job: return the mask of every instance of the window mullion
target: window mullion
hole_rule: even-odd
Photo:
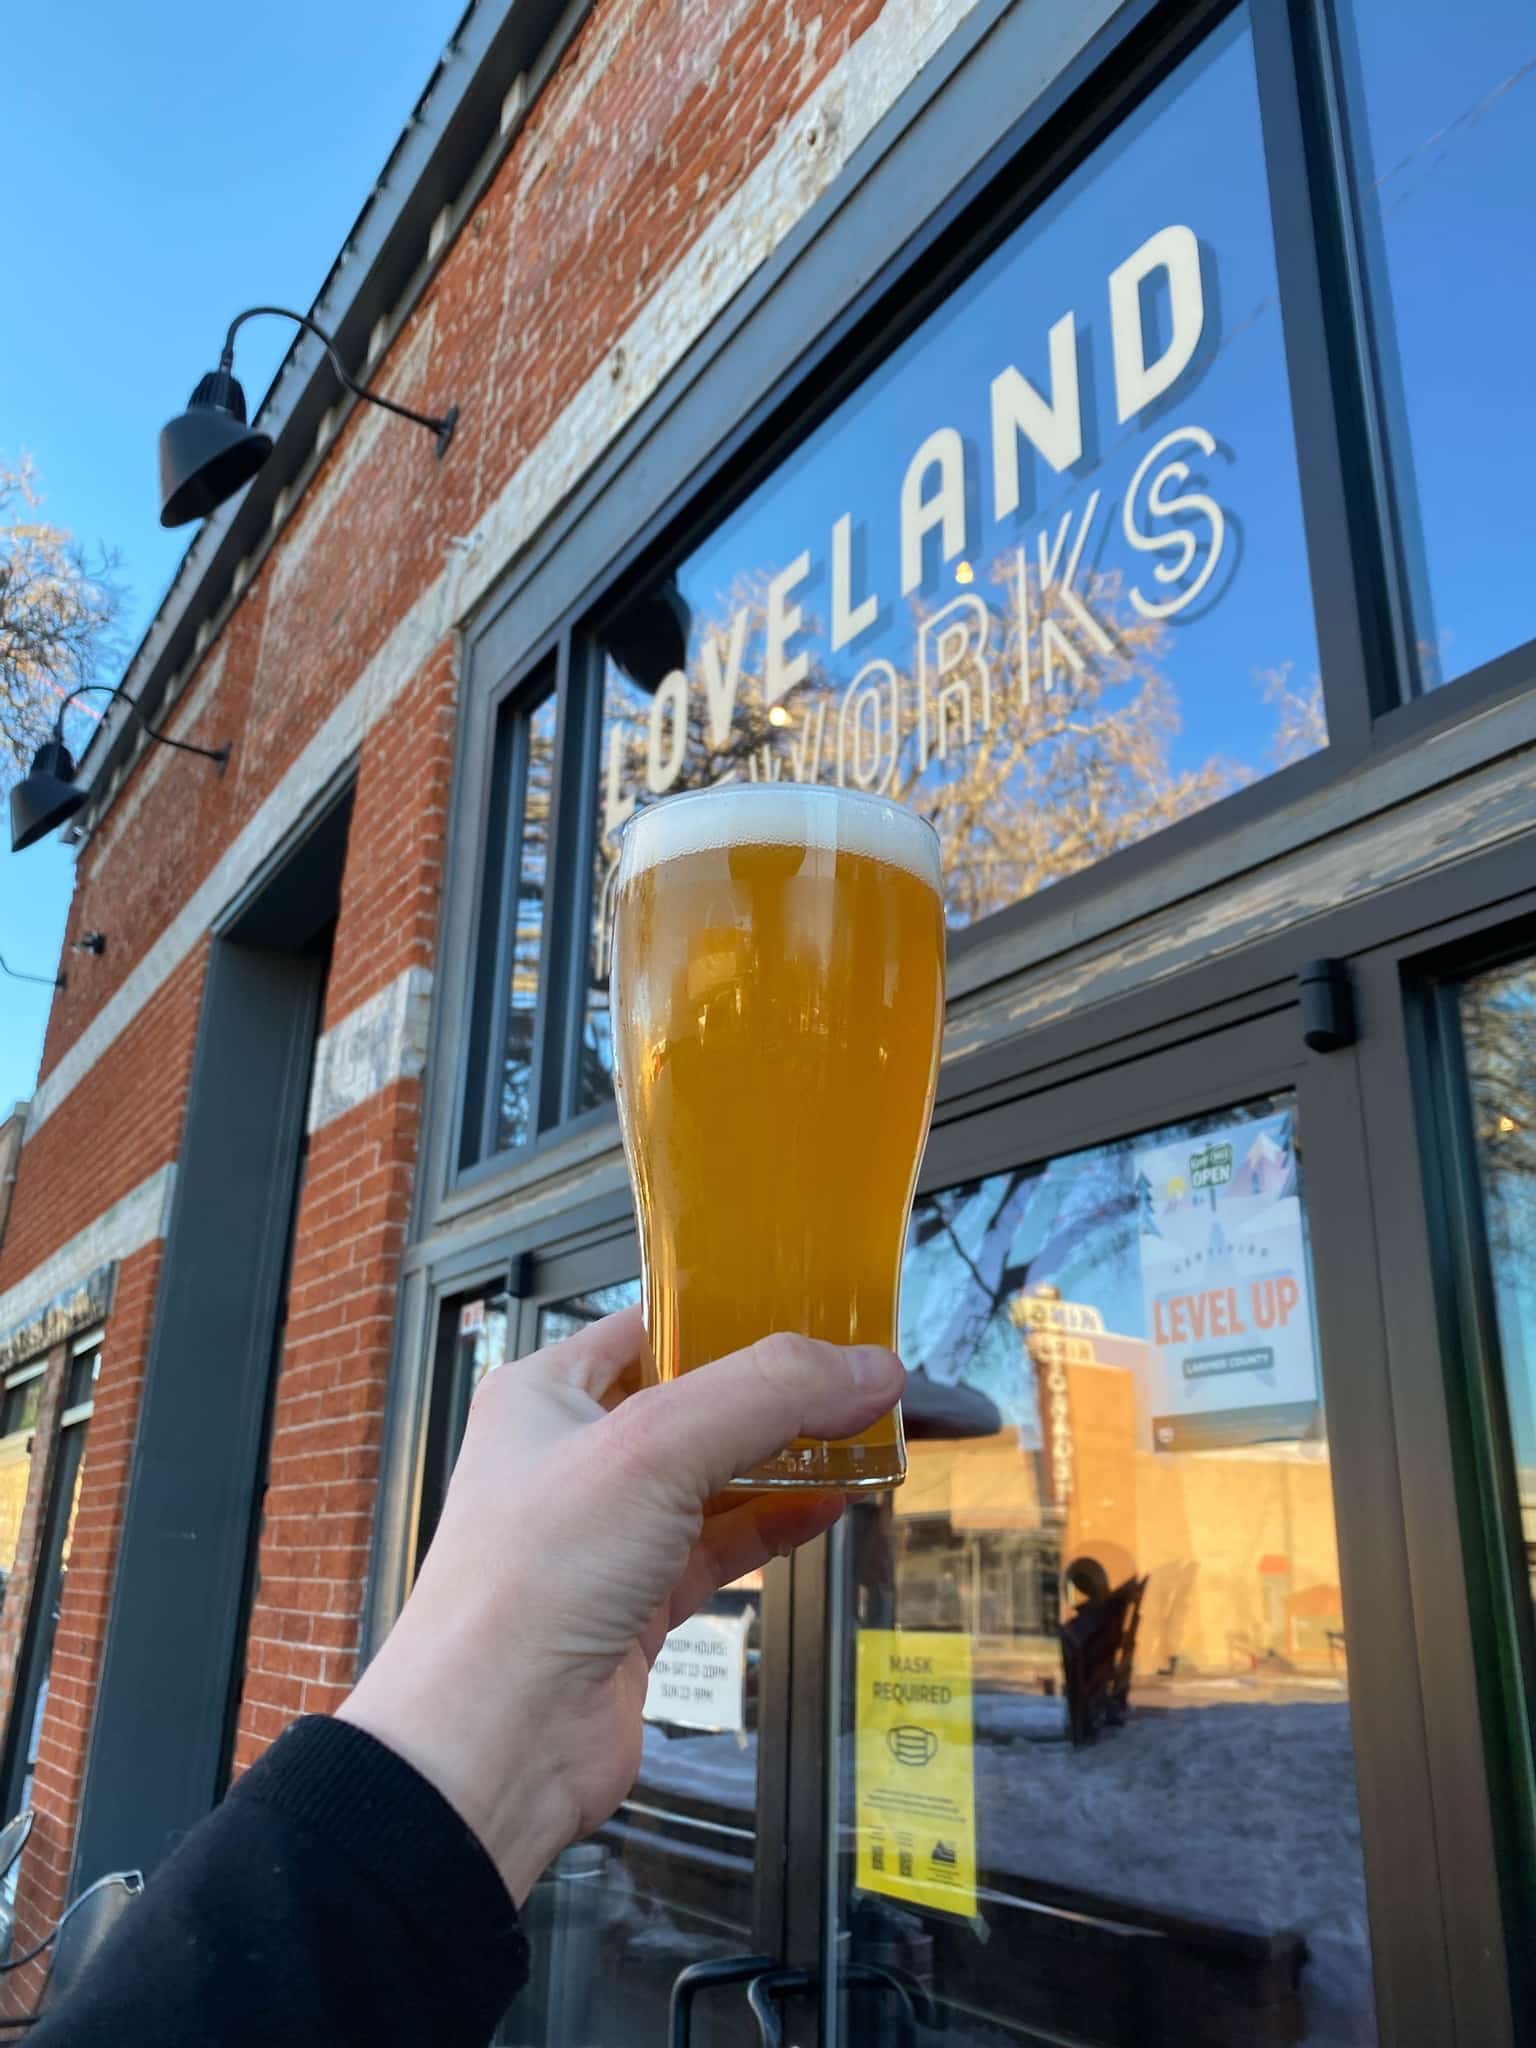
[[[601,681],[595,646],[586,636],[563,635],[559,655],[560,710],[551,824],[551,883],[546,915],[546,968],[543,983],[544,1008],[539,1077],[539,1129],[548,1130],[565,1121],[575,1110],[580,1040],[584,1019],[592,836],[599,771],[597,752],[600,728]]]
[[[1317,625],[1319,664],[1331,744],[1367,743],[1373,718],[1401,701],[1404,688],[1403,629],[1390,560],[1383,486],[1366,381],[1363,301],[1353,256],[1348,197],[1329,62],[1329,38],[1313,0],[1290,0],[1290,4],[1252,8],[1252,28],[1301,491]]]

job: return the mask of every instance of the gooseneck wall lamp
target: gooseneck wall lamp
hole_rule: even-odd
[[[198,381],[186,410],[163,428],[160,438],[161,525],[171,528],[205,517],[250,481],[272,450],[271,437],[248,426],[245,395],[233,372],[234,340],[240,325],[255,316],[271,315],[291,320],[319,337],[342,384],[354,394],[434,433],[439,459],[446,452],[458,420],[458,407],[452,405],[441,418],[421,414],[357,383],[344,368],[333,339],[308,316],[279,307],[257,306],[242,311],[230,324],[218,368]]]
[[[72,701],[88,692],[106,694],[126,704],[151,741],[213,761],[222,774],[229,758],[230,747],[211,749],[173,738],[151,726],[132,698],[116,686],[85,684],[70,692],[60,705],[52,736],[37,749],[29,774],[11,790],[12,852],[16,852],[36,842],[77,812],[87,801],[88,792],[74,781],[77,766],[63,738],[64,717]]]

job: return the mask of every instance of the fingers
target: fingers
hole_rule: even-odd
[[[841,1438],[857,1434],[889,1410],[900,1397],[905,1373],[894,1353],[875,1346],[842,1346],[781,1334],[765,1338],[741,1352],[633,1396],[603,1423],[614,1454],[639,1473],[673,1485],[700,1505],[732,1479],[782,1450],[797,1437]]]
[[[758,1497],[707,1522],[668,1603],[666,1626],[675,1629],[719,1589],[825,1533],[839,1519],[844,1507],[844,1496],[834,1493]]]
[[[637,1305],[607,1316],[553,1345],[538,1355],[538,1368],[550,1378],[580,1389],[601,1403],[625,1381],[637,1389],[648,1351],[641,1310]]]

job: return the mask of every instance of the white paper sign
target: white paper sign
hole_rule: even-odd
[[[745,1720],[746,1636],[751,1617],[747,1612],[736,1616],[699,1614],[668,1634],[652,1669],[643,1713],[646,1719],[675,1726],[718,1731],[741,1731]]]
[[[1158,1353],[1160,1383],[1151,1389],[1153,1441],[1158,1450],[1297,1439],[1313,1427],[1318,1403],[1318,1378],[1307,1258],[1290,1117],[1283,1114],[1139,1153],[1134,1161],[1146,1334]]]

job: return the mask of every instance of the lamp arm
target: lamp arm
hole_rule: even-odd
[[[309,316],[288,309],[272,306],[254,306],[239,313],[229,326],[219,366],[225,372],[232,371],[235,334],[241,325],[252,317],[268,315],[290,319],[315,335],[322,343],[338,377],[345,387],[358,397],[424,427],[438,436],[440,457],[445,451],[457,422],[458,412],[456,405],[440,418],[424,415],[360,384],[349,374],[340,357],[334,340]]]
[[[104,693],[125,703],[152,741],[215,761],[222,775],[231,751],[228,745],[218,749],[210,749],[176,739],[152,726],[132,697],[116,686],[90,683],[80,685],[70,691],[61,704],[55,723],[55,737],[62,742],[65,713],[72,702],[85,693]]]
[[[0,971],[12,978],[57,988],[66,986],[67,976],[51,977],[44,977],[12,969],[0,956]]]

